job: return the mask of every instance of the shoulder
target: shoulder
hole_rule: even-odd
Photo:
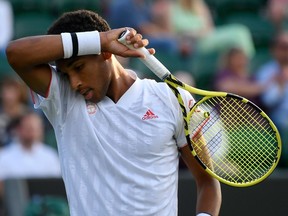
[[[0,152],[0,161],[9,161],[11,159],[15,159],[14,155],[18,153],[16,152],[20,152],[19,149],[20,151],[18,144],[12,143],[2,149]]]
[[[148,88],[151,91],[158,96],[162,98],[164,98],[171,95],[173,96],[173,94],[171,90],[166,83],[162,82],[157,82],[154,80],[148,79],[144,79],[143,78],[142,83],[144,87],[144,88]]]
[[[262,75],[260,74],[265,74],[265,75],[272,72],[276,71],[279,66],[277,63],[278,62],[272,61],[270,61],[266,63],[261,66],[258,71],[257,74]]]
[[[260,69],[256,72],[254,77],[255,79],[256,80],[260,82],[265,82],[275,76],[278,72],[279,65],[278,64],[276,61],[269,61],[259,68]]]
[[[37,143],[38,147],[38,151],[39,149],[42,153],[52,155],[57,155],[57,151],[55,149],[48,145],[44,143]]]
[[[171,106],[179,106],[178,101],[174,93],[169,87],[166,83],[162,82],[157,82],[154,80],[144,79],[143,82],[146,82],[146,85],[149,85],[154,94],[158,96],[166,105]],[[183,89],[179,88],[177,88],[177,89],[181,96],[183,100],[186,107],[190,107],[191,103],[191,101],[193,105],[195,102],[195,101],[191,94],[187,91]]]

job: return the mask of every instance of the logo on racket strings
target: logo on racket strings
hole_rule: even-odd
[[[150,109],[148,109],[144,116],[143,115],[142,120],[146,120],[158,118],[158,116],[153,113]]]

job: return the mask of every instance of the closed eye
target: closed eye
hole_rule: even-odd
[[[61,71],[58,67],[56,69],[57,71],[62,77],[69,78],[69,75],[65,72]]]
[[[78,64],[74,66],[74,70],[77,72],[79,72],[84,68],[84,64],[79,64],[78,66]]]

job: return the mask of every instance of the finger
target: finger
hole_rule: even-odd
[[[151,55],[154,55],[156,52],[154,48],[149,48],[148,50]]]
[[[142,40],[138,40],[133,43],[134,48],[146,47],[149,43],[150,42],[146,39],[140,39]]]
[[[132,38],[137,34],[137,31],[136,30],[132,28],[127,28],[128,27],[124,28],[127,30],[128,29],[130,31],[128,35],[127,35],[125,39],[128,41]]]
[[[143,58],[145,57],[143,53],[137,50],[133,50],[129,49],[127,50],[123,53],[122,54],[121,56],[126,57],[134,57]]]
[[[128,35],[131,37],[128,39],[126,37],[126,40],[131,41],[129,42],[134,43],[138,41],[142,40],[142,38],[143,38],[141,34],[138,33],[132,36]]]

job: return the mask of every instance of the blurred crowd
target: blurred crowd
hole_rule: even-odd
[[[207,0],[123,0],[95,1],[91,4],[92,0],[80,1],[73,0],[68,2],[63,0],[61,8],[54,8],[45,12],[55,18],[66,10],[85,8],[97,11],[107,20],[112,28],[124,27],[128,26],[134,28],[150,41],[149,46],[156,48],[156,55],[183,81],[201,88],[230,92],[241,95],[253,101],[269,114],[281,133],[283,149],[279,167],[288,167],[288,4],[288,0],[223,0],[219,1]],[[44,115],[33,109],[33,105],[29,92],[10,67],[0,67],[0,198],[3,191],[1,181],[11,178],[60,177],[60,168],[53,130]],[[15,2],[25,5],[24,1],[16,1],[0,0],[0,58],[5,60],[5,48],[10,40],[20,38],[19,28],[28,29],[17,23],[17,17],[29,13],[34,14],[37,7],[23,8],[16,7]],[[126,66],[138,71],[140,77],[153,77],[149,72],[134,59],[121,59]],[[228,4],[226,12],[224,6],[219,6],[220,2]],[[268,33],[263,31],[263,21]],[[254,25],[257,16],[259,23]],[[34,1],[38,3],[45,0]],[[70,6],[75,2],[75,7]],[[253,18],[248,22],[249,17]]]

